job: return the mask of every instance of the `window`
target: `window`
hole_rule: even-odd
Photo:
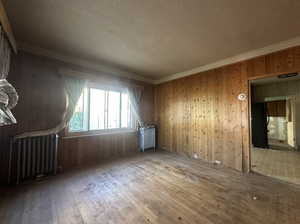
[[[105,101],[106,97],[106,93],[104,90],[96,89],[90,89],[90,110],[89,129],[91,130],[95,130],[104,129],[105,127],[105,113],[106,107],[105,109],[106,103]]]
[[[128,97],[127,93],[120,91],[109,90],[94,88],[85,88],[80,98],[79,99],[72,118],[71,118],[69,126],[69,132],[95,131],[93,130],[118,129],[122,128],[124,129],[133,128],[133,121]]]

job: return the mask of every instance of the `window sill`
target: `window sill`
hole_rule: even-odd
[[[114,129],[110,130],[100,130],[92,131],[74,132],[68,132],[67,131],[66,136],[62,137],[64,139],[74,138],[89,137],[94,136],[111,135],[115,134],[132,133],[137,133],[137,130],[133,129]]]

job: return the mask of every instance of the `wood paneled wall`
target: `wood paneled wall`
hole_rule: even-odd
[[[60,117],[64,110],[65,104],[62,81],[58,71],[61,67],[82,71],[83,68],[61,62],[43,57],[33,55],[19,51],[18,55],[13,57],[12,61],[11,70],[8,76],[8,80],[15,86],[20,96],[18,105],[12,110],[18,122],[16,125],[0,127],[0,182],[5,183],[7,179],[8,165],[9,137],[29,131],[42,130],[54,127],[60,122]],[[82,164],[97,161],[103,157],[123,155],[127,153],[138,152],[137,147],[137,137],[135,133],[123,134],[110,135],[63,139],[60,140],[60,166],[67,169]],[[142,116],[146,122],[153,122],[154,108],[154,86],[141,82],[114,77],[107,77],[113,79],[118,79],[118,82],[133,83],[144,87],[141,106]]]
[[[248,91],[242,83],[247,80],[245,66],[242,64],[236,64],[214,70],[172,81],[168,83],[158,86],[157,93],[156,109],[159,134],[158,138],[160,147],[173,151],[186,154],[191,157],[199,158],[210,161],[218,160],[226,165],[242,170],[242,165],[243,144],[242,137],[242,119],[247,119],[247,115],[243,109],[246,108],[247,101],[237,101],[237,94]]]
[[[248,119],[249,109],[248,100],[241,101],[237,98],[240,93],[244,93],[248,95],[249,90],[248,85],[248,80],[251,79],[261,78],[284,73],[300,71],[300,47],[295,47],[245,61],[204,72],[161,84],[156,87],[155,96],[155,118],[158,125],[158,146],[167,150],[210,161],[219,161],[226,166],[239,170],[249,171],[250,166],[249,143],[249,124]]]
[[[124,156],[136,153],[138,148],[137,139],[137,132],[127,132],[125,133],[114,133],[110,134],[89,136],[75,137],[70,137],[64,138],[60,141],[59,150],[59,164],[63,170],[66,170],[88,164],[101,162],[103,160],[113,157],[117,157]]]
[[[286,100],[280,100],[282,101],[278,101],[266,102],[267,112],[268,112],[268,116],[277,117],[286,117]]]

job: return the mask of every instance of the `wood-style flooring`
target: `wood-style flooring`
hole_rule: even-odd
[[[263,149],[253,148],[252,151],[252,170],[261,174],[276,178],[293,183],[300,185],[300,152],[295,151]]]
[[[295,151],[295,148],[289,145],[287,144],[289,143],[278,141],[280,140],[272,139],[268,139],[269,148],[272,149],[276,150],[289,151]]]
[[[53,177],[41,182],[27,184],[9,189],[2,189],[0,204],[0,223],[7,224],[41,224],[48,223],[75,224],[79,223],[116,224],[135,224],[144,223],[167,224],[181,223],[192,224],[290,224],[300,223],[300,190],[298,186],[281,182],[271,178],[253,174],[243,174],[236,171],[170,153],[158,151],[138,154],[138,155],[106,162],[93,167],[89,167]]]

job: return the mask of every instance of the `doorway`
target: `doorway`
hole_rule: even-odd
[[[251,90],[251,147],[251,170],[258,173],[276,178],[293,183],[300,184],[300,109],[300,75],[296,74],[292,77],[282,78],[279,76],[269,78],[253,80],[250,82]]]

